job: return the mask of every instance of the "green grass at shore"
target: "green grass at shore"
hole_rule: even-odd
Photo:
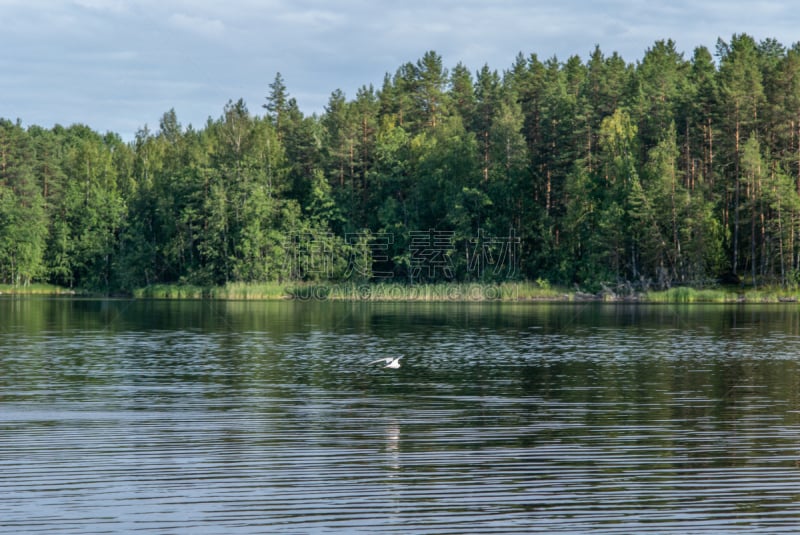
[[[755,289],[749,289],[743,292],[744,301],[756,303],[757,302],[771,303],[778,302],[794,302],[800,300],[800,289],[796,288],[792,289],[777,287],[768,286]]]
[[[536,283],[524,282],[506,282],[498,284],[466,283],[456,283],[410,284],[381,282],[369,284],[346,283],[338,284],[299,284],[287,286],[287,293],[289,298],[300,300],[380,301],[389,302],[431,302],[444,301],[467,302],[544,300],[553,301],[566,301],[572,299],[565,291]]]
[[[132,296],[138,299],[163,299],[274,300],[294,299],[300,301],[319,300],[360,301],[429,302],[443,301],[466,302],[501,301],[505,302],[526,301],[540,301],[563,302],[583,300],[613,301],[635,301],[647,303],[761,303],[800,302],[800,288],[786,288],[778,286],[766,286],[746,289],[719,287],[706,288],[676,287],[661,291],[650,291],[628,296],[618,296],[602,294],[592,295],[551,286],[542,280],[536,281],[507,282],[493,284],[444,282],[432,284],[409,284],[394,282],[383,282],[360,284],[351,282],[339,283],[298,283],[294,282],[234,283],[213,287],[179,284],[157,284],[134,290]],[[93,295],[88,293],[51,285],[38,283],[25,286],[0,285],[0,296],[46,296]]]
[[[285,299],[289,297],[286,291],[286,285],[278,282],[250,283],[245,283],[238,282],[234,283],[229,283],[220,287],[211,288],[209,291],[209,297],[213,299],[258,300],[268,300]]]
[[[800,301],[800,289],[770,286],[738,290],[730,288],[709,288],[699,289],[688,287],[677,287],[662,291],[653,291],[642,294],[640,300],[644,302],[663,303],[734,303],[738,302],[751,303],[772,303]]]
[[[259,300],[284,299],[290,297],[286,291],[286,285],[274,282],[266,283],[229,283],[223,286],[211,287],[205,287],[181,284],[156,284],[134,290],[133,297],[143,299],[200,299]]]
[[[707,288],[699,289],[688,287],[675,287],[667,290],[659,291],[648,291],[642,295],[641,301],[657,303],[728,303],[740,301],[740,295],[734,291],[722,288]]]
[[[539,301],[566,302],[580,300],[595,300],[608,302],[623,301],[635,301],[649,303],[770,303],[800,301],[800,290],[775,287],[742,290],[721,287],[707,288],[676,287],[661,291],[650,291],[630,296],[616,296],[604,294],[592,295],[554,287],[542,282],[522,281],[496,284],[460,283],[407,284],[382,282],[363,284],[349,282],[341,283],[298,283],[294,282],[242,283],[231,283],[217,287],[204,287],[175,284],[152,285],[132,292],[135,298],[170,299],[269,300],[291,299],[300,301],[323,300],[337,301],[430,302],[444,301],[467,302],[500,301],[508,302],[523,301]]]
[[[79,293],[74,290],[53,285],[40,283],[19,286],[17,285],[0,284],[0,295],[31,295],[42,296],[65,295],[76,295]]]
[[[153,284],[133,291],[133,297],[139,299],[199,299],[208,298],[207,289],[199,286],[176,284]]]
[[[231,283],[217,287],[205,287],[176,284],[158,284],[135,290],[132,297],[143,299],[205,299],[260,300],[292,299],[301,301],[316,300],[361,301],[472,301],[571,300],[568,293],[539,283],[523,282],[508,282],[499,284],[455,283],[422,284],[380,283],[363,284],[349,283],[289,283],[270,282],[266,283]]]

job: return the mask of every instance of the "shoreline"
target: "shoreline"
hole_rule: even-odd
[[[495,302],[518,303],[530,302],[551,303],[601,302],[609,303],[676,304],[698,303],[741,304],[775,303],[788,304],[800,302],[800,290],[777,287],[747,288],[718,286],[705,288],[675,287],[667,290],[618,293],[608,289],[595,293],[557,287],[539,281],[492,284],[472,283],[427,283],[423,284],[375,283],[336,283],[322,284],[300,283],[230,283],[224,286],[209,287],[175,284],[160,284],[138,289],[129,294],[108,295],[41,284],[18,287],[0,284],[0,297],[114,297],[138,299],[193,300],[242,300],[265,301],[288,300],[300,301],[387,302]]]

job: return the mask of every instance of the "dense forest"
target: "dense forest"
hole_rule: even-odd
[[[682,284],[703,285],[724,279],[793,286],[800,282],[800,43],[787,48],[773,39],[760,41],[743,33],[717,42],[715,53],[699,46],[687,60],[671,40],[655,42],[635,64],[596,48],[585,62],[575,55],[564,61],[520,55],[502,73],[485,66],[474,73],[461,63],[446,69],[441,56],[432,51],[386,75],[381,87],[363,86],[353,98],[333,90],[323,114],[303,114],[279,73],[268,87],[256,114],[242,100],[227,102],[220,116],[199,128],[182,126],[172,109],[164,114],[156,131],[143,128],[129,144],[113,133],[102,135],[82,124],[48,129],[0,119],[0,282],[21,285],[38,281],[105,292],[123,292],[156,283],[208,285],[241,282],[332,279],[467,280],[529,279],[592,289],[602,285],[659,288]],[[518,238],[513,270],[474,269],[479,237]],[[419,270],[419,251],[446,259],[437,269]],[[433,250],[411,246],[424,230],[439,238]]]

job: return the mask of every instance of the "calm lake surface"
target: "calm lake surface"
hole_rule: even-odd
[[[800,510],[800,306],[784,305],[430,304],[299,302],[192,302],[47,299],[0,299],[0,531],[10,533],[406,533],[798,533]],[[401,369],[385,369],[370,360],[404,354]]]

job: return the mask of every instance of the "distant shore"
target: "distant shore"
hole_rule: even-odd
[[[36,283],[37,284],[19,285],[12,285],[0,284],[0,297],[5,296],[70,296],[85,295],[86,293],[82,291],[53,285]]]
[[[134,290],[133,293],[110,296],[140,299],[207,300],[260,300],[333,301],[410,302],[618,302],[663,303],[800,303],[800,289],[784,288],[775,286],[758,288],[716,287],[701,288],[679,287],[655,291],[615,291],[607,288],[598,292],[590,292],[553,286],[541,282],[505,282],[497,284],[471,283],[402,284],[398,283],[269,283],[232,283],[216,287],[205,287],[181,284],[157,284]],[[107,295],[43,284],[33,284],[25,286],[0,285],[0,296],[53,296],[108,297]]]

